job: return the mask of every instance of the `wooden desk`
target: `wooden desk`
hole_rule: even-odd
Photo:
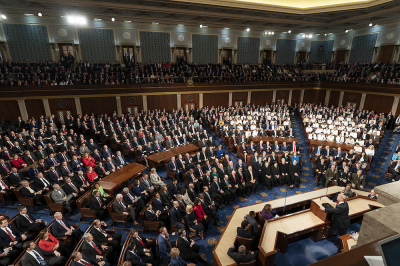
[[[181,146],[172,148],[168,150],[153,154],[149,156],[147,156],[147,159],[151,167],[155,167],[165,162],[170,160],[173,156],[176,156],[180,154],[191,153],[196,151],[199,150],[198,146],[197,146],[193,144],[189,144]]]
[[[311,152],[313,147],[318,147],[321,143],[324,149],[327,145],[328,146],[331,148],[336,149],[340,147],[341,147],[342,151],[349,151],[354,148],[355,145],[345,144],[343,144],[335,142],[326,141],[312,140],[308,140],[309,145],[310,143],[309,152]],[[365,147],[362,148],[365,149]]]
[[[276,141],[278,141],[279,144],[282,144],[284,142],[288,143],[286,144],[290,144],[294,141],[295,141],[297,145],[299,143],[297,139],[298,138],[288,138],[274,137],[264,136],[262,137],[259,136],[255,137],[249,137],[249,140],[254,142],[255,143],[259,143],[262,139],[265,144],[268,141],[273,143]]]
[[[99,183],[104,189],[107,193],[114,195],[115,190],[123,185],[130,179],[136,177],[142,173],[146,168],[146,166],[134,162],[118,170],[103,178],[99,182]]]
[[[339,242],[338,253],[339,253],[351,250],[353,246],[354,246],[358,243],[350,237],[350,234],[347,234],[339,237]]]
[[[362,246],[354,248],[346,252],[341,253],[330,257],[315,263],[311,264],[311,266],[335,266],[339,265],[358,266],[369,266],[368,262],[365,260],[364,256],[382,256],[378,243],[380,241],[387,238],[383,238],[372,242]]]

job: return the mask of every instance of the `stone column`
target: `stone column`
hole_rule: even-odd
[[[247,100],[247,104],[250,104],[251,102],[251,91],[248,91]]]
[[[143,109],[146,113],[148,111],[147,100],[147,95],[142,95],[143,105]]]
[[[342,90],[340,93],[338,106],[340,107],[341,106],[343,102],[344,93]]]
[[[302,103],[304,99],[304,95],[305,91],[303,88],[300,92],[302,92],[300,94],[300,98],[299,103]]]
[[[228,105],[229,107],[232,106],[232,92],[229,92],[229,101]]]
[[[116,100],[117,110],[118,116],[121,117],[123,112],[122,111],[121,97],[120,96],[116,96]]]
[[[365,102],[366,95],[367,94],[363,93],[362,94],[359,107],[361,109],[363,109]]]
[[[396,116],[396,112],[398,107],[399,100],[399,96],[394,96],[394,99],[391,111],[393,116],[395,117]]]
[[[51,116],[51,112],[48,99],[46,98],[47,99],[42,99],[43,103],[46,116],[49,117]]]
[[[180,110],[181,106],[181,94],[177,94],[177,110]]]
[[[26,107],[24,100],[17,100],[20,111],[21,116],[22,120],[28,120],[28,115]]]
[[[80,101],[80,98],[76,97],[74,99],[75,101],[76,111],[79,116],[79,114],[83,115]]]
[[[199,93],[199,108],[203,108],[203,93]]]
[[[292,94],[293,90],[290,90],[289,93],[288,104],[290,107],[292,100]]]
[[[325,102],[323,103],[326,105],[330,104],[329,103],[330,94],[331,90],[326,90]]]
[[[276,100],[276,90],[274,90],[273,93],[273,97],[272,102],[275,102]]]

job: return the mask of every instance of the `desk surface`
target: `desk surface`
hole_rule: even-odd
[[[320,225],[325,222],[319,218],[310,211],[304,213],[291,216],[275,221],[267,222],[265,230],[265,236],[262,241],[261,246],[266,253],[273,251],[275,247],[275,243],[276,235],[278,231],[286,234],[296,233],[294,232],[300,231]]]
[[[285,138],[277,137],[261,136],[263,137],[258,136],[256,137],[250,137],[249,139],[254,142],[260,142],[258,141],[263,140],[264,142],[268,141],[273,142],[277,141],[280,142],[287,142],[287,144],[291,144],[294,140],[295,141],[297,145],[298,141],[297,138]]]
[[[181,146],[172,148],[168,150],[153,154],[149,156],[147,156],[147,160],[159,164],[163,162],[164,161],[168,160],[172,157],[181,154],[190,153],[198,150],[199,149],[197,145],[191,144]]]
[[[244,216],[248,214],[250,210],[257,211],[261,211],[265,204],[267,203],[271,204],[272,208],[276,208],[283,207],[285,203],[285,198],[277,199],[236,209],[232,216],[220,238],[214,250],[214,252],[222,265],[230,265],[236,263],[226,254],[231,244],[234,242],[237,235],[237,227],[239,227],[242,221]],[[322,189],[311,191],[306,193],[293,195],[286,198],[286,205],[290,205],[295,203],[313,199],[318,198],[322,195],[336,193],[340,191],[340,186],[332,186],[327,189]],[[368,196],[369,192],[355,190],[359,195]],[[275,235],[272,239],[275,240]]]
[[[351,216],[357,214],[361,212],[366,212],[364,211],[370,210],[370,205],[376,206],[379,207],[385,207],[384,205],[375,201],[370,200],[361,198],[357,198],[355,199],[351,199],[348,201],[349,209],[349,216]],[[335,207],[336,203],[326,197],[322,197],[320,200],[319,198],[313,200],[317,205],[321,207],[323,202],[324,203],[328,203],[332,205],[332,207]]]
[[[327,141],[313,140],[308,140],[310,144],[311,147],[315,147],[320,145],[321,143],[324,149],[327,145],[328,146],[331,148],[336,148],[341,147],[342,150],[346,150],[348,151],[354,148],[355,145],[353,145],[341,143]]]
[[[115,188],[117,188],[133,177],[140,174],[141,173],[146,169],[146,166],[134,162],[130,164],[101,179],[99,182],[106,192],[111,193],[109,192],[113,193]]]

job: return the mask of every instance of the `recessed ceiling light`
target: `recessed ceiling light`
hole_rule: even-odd
[[[329,34],[324,34],[324,36],[327,36]]]
[[[116,18],[111,18],[111,22],[112,20],[114,23],[115,19]]]
[[[250,30],[250,28],[246,28],[246,31],[249,32]]]
[[[178,24],[178,26],[183,27],[185,25],[183,24]]]
[[[317,33],[316,36],[319,36],[321,34]]]
[[[2,19],[6,19],[7,17],[6,16],[2,14],[1,17]]]
[[[101,21],[103,19],[98,18],[94,18],[94,21]]]
[[[291,33],[291,30],[288,30],[288,33]]]
[[[309,38],[312,38],[313,36],[313,34],[311,34],[310,33]]]
[[[208,28],[208,26],[204,25],[203,24],[203,28]]]
[[[289,32],[281,32],[285,34]]]
[[[128,20],[125,20],[126,23],[130,23],[132,21]]]
[[[67,16],[67,19],[70,24],[81,25],[86,25],[87,23],[87,19],[84,17],[82,16],[71,15]]]
[[[349,31],[350,30],[345,30],[345,33],[348,33]]]
[[[152,24],[156,25],[160,24],[157,22],[152,22]]]
[[[372,27],[373,25],[373,23],[369,23],[369,27]]]
[[[226,30],[227,30],[231,29],[228,27],[223,28]]]
[[[39,12],[38,15],[40,17],[42,17],[42,13]]]
[[[29,16],[33,16],[35,14],[29,13],[24,13],[24,15]]]
[[[202,24],[198,27],[203,28],[203,25]]]

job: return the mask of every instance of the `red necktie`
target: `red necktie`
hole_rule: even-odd
[[[200,175],[203,176],[202,170],[199,168]]]
[[[92,240],[91,244],[97,252],[101,255],[102,254],[99,248],[95,245],[93,241]]]
[[[59,177],[56,171],[55,170],[53,171],[57,177],[58,179]]]
[[[11,157],[9,153],[8,152],[7,150],[6,153],[8,156],[10,160],[11,158]]]
[[[132,149],[130,144],[128,144],[130,150],[131,149]]]
[[[32,161],[33,163],[34,161],[30,155],[29,156],[29,157]]]
[[[1,183],[5,188],[7,190],[10,188],[2,181],[4,180],[0,180]]]
[[[102,233],[108,235],[106,236],[111,237],[108,233],[101,228],[98,229],[102,232]]]
[[[62,220],[60,220],[60,224],[62,225],[65,230],[70,231],[70,229],[64,224]]]
[[[14,147],[14,146],[9,140],[8,143],[12,146],[10,147]]]
[[[93,265],[81,259],[79,262],[84,265],[87,266],[93,266]]]
[[[242,184],[243,183],[243,179],[242,174],[240,174],[241,180]]]
[[[13,242],[16,240],[14,236],[12,234],[10,229],[8,228],[6,228],[7,233],[12,241]]]
[[[139,241],[143,246],[144,248],[145,246],[145,245],[143,241],[142,241],[140,237],[137,238]]]
[[[71,174],[67,166],[65,166],[66,171],[67,169],[68,174]]]
[[[9,174],[10,171],[6,165],[4,163],[3,166],[7,171]]]
[[[53,157],[52,160],[55,166],[57,163]]]
[[[339,202],[337,202],[336,206],[340,205],[339,204]]]
[[[97,198],[97,199],[99,203],[99,204],[101,208],[103,204],[102,203],[100,199],[101,198]]]
[[[70,185],[72,186],[76,193],[78,193],[78,190],[77,189],[71,181]]]
[[[43,162],[42,164],[41,164],[44,170],[46,171],[44,164]]]
[[[81,176],[81,180],[83,181],[84,185],[86,185],[87,187],[88,184],[84,178],[84,177]]]

